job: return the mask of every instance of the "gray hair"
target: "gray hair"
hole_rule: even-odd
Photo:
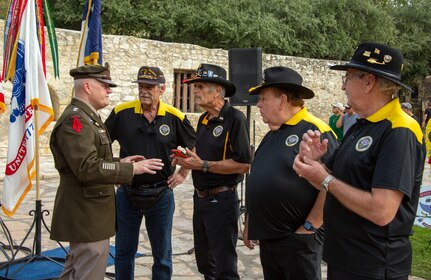
[[[397,94],[401,87],[392,81],[388,80],[383,77],[376,75],[377,74],[361,71],[356,72],[360,75],[364,75],[371,74],[375,76],[377,85],[380,90],[381,90],[382,94],[388,96],[392,96],[392,97]]]
[[[393,97],[397,94],[401,87],[392,81],[386,79],[382,77],[376,76],[377,80],[377,84],[380,89],[384,95]]]
[[[226,91],[226,90],[224,86],[221,86],[221,91],[220,95],[223,99],[225,97]]]
[[[74,86],[75,88],[79,88],[82,87],[85,79],[77,79],[75,80],[74,81]]]
[[[77,79],[75,80],[74,81],[74,92],[75,96],[77,93],[80,94],[84,87],[84,83],[90,79]]]
[[[214,83],[208,83],[209,87],[209,91],[211,92],[215,91],[215,87],[218,86],[222,87],[221,88],[220,97],[219,95],[220,99],[224,99],[225,97],[226,90],[224,86]]]

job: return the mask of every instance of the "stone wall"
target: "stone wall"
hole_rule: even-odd
[[[113,107],[119,103],[137,98],[137,85],[130,82],[136,79],[137,72],[141,65],[158,66],[164,71],[167,83],[167,92],[162,96],[162,100],[172,105],[173,99],[174,69],[182,69],[189,70],[196,69],[200,63],[211,63],[220,65],[228,70],[228,51],[221,49],[210,49],[190,44],[168,43],[143,39],[127,36],[103,35],[103,57],[105,62],[109,62],[111,66],[111,75],[114,81],[119,85],[110,96],[110,105],[100,112],[105,119]],[[304,85],[314,90],[317,96],[313,99],[305,101],[307,108],[315,115],[327,121],[331,113],[330,103],[337,101],[344,102],[345,97],[341,89],[341,78],[342,72],[329,70],[328,65],[339,62],[269,54],[263,54],[263,68],[278,65],[288,66],[299,72],[304,77]],[[56,30],[59,51],[60,77],[56,80],[53,76],[52,60],[48,41],[46,54],[47,58],[47,80],[50,88],[56,117],[60,114],[71,100],[73,82],[69,74],[69,70],[75,67],[80,38],[80,32],[61,29]],[[0,118],[0,158],[5,158],[7,154],[7,142],[9,113],[7,110]],[[255,141],[256,145],[269,128],[261,122],[259,111],[254,105],[251,109],[251,126],[255,128]],[[41,146],[41,155],[50,155],[48,138],[55,122],[54,121],[40,140]],[[11,82],[4,84],[6,105],[9,101],[11,93]],[[199,114],[187,114],[194,127]],[[3,40],[0,40],[0,61],[3,61]],[[0,20],[0,34],[4,34],[4,21]],[[247,107],[239,107],[245,112]]]

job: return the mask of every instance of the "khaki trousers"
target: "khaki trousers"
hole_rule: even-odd
[[[66,258],[64,269],[59,279],[64,280],[104,280],[109,252],[109,239],[99,241],[84,243],[70,242],[70,251]]]

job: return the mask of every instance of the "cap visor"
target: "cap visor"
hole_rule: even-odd
[[[132,81],[132,83],[142,83],[146,84],[155,85],[164,84],[162,83],[157,81],[147,80],[135,80],[137,81]]]
[[[94,78],[99,81],[107,84],[111,87],[117,87],[117,84],[116,84],[110,80],[98,78]]]

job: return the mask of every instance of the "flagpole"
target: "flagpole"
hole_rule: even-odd
[[[39,125],[38,110],[39,112],[38,101],[34,105],[34,117],[35,123],[34,121],[35,129],[35,160],[36,180],[36,184],[35,219],[35,242],[34,246],[35,246],[36,255],[38,256],[42,253],[41,244],[41,239],[42,231],[41,233],[42,227],[41,229],[42,214],[41,207],[42,207],[40,195],[40,178],[39,151],[40,147],[39,136]]]
[[[42,5],[46,5],[46,1],[42,4],[42,0],[15,0],[13,5],[9,7],[9,14],[17,13],[16,20],[10,24],[16,32],[8,45],[15,46],[6,57],[13,58],[12,67],[7,67],[7,73],[14,73],[6,79],[14,83],[12,94],[13,104],[9,132],[9,136],[14,135],[22,141],[16,141],[16,137],[9,137],[9,151],[13,152],[11,161],[8,154],[8,162],[14,162],[14,169],[10,169],[7,174],[9,181],[8,188],[14,187],[8,202],[8,208],[3,207],[11,217],[14,214],[18,205],[22,202],[22,198],[17,202],[11,199],[17,194],[22,196],[31,188],[33,179],[35,179],[36,189],[35,209],[30,211],[29,215],[34,217],[30,227],[20,244],[16,246],[11,239],[11,244],[12,255],[5,264],[0,263],[0,269],[6,272],[4,276],[13,278],[30,263],[40,261],[50,261],[62,267],[64,262],[64,258],[46,256],[42,252],[42,224],[49,233],[49,229],[43,218],[44,215],[50,215],[48,210],[42,210],[42,206],[40,190],[40,136],[53,119],[53,111],[46,80],[44,37]],[[25,242],[35,228],[32,251],[24,246]],[[13,154],[20,152],[23,158],[29,157],[28,161],[23,160],[17,161]],[[29,252],[27,256],[17,259],[17,254],[21,251]],[[54,62],[54,67],[58,70],[58,62]],[[62,249],[67,253],[61,243],[57,242]],[[34,115],[27,119],[27,113]],[[34,164],[34,169],[27,164]],[[50,9],[46,6],[47,15]],[[32,145],[31,149],[25,145]],[[21,130],[24,125],[26,130]],[[54,28],[51,22],[50,28]]]
[[[13,249],[16,249],[9,261],[0,265],[0,270],[3,270],[6,266],[6,272],[5,276],[8,277],[9,271],[12,275],[10,276],[13,277],[19,273],[24,267],[32,262],[39,261],[50,261],[64,268],[64,258],[58,257],[50,257],[42,254],[42,221],[47,230],[49,230],[43,218],[43,213],[49,213],[48,209],[42,211],[42,204],[40,194],[40,170],[39,165],[40,159],[39,152],[40,148],[39,133],[39,123],[38,125],[39,117],[38,115],[39,111],[39,102],[36,101],[33,108],[35,139],[34,148],[36,179],[35,177],[36,185],[36,191],[35,210],[30,211],[30,215],[34,215],[33,222],[29,230],[19,246],[12,246]],[[23,246],[33,228],[35,227],[33,250],[31,250]],[[26,251],[30,254],[24,258],[16,259],[17,253],[20,251]],[[57,242],[66,254],[67,251],[60,242]],[[12,265],[17,265],[14,269],[10,269]]]
[[[35,124],[34,122],[35,130],[35,160],[36,180],[36,200],[40,200],[40,192],[39,165],[39,150],[40,146],[39,141],[39,131],[38,108],[38,104],[34,104],[34,114]]]

